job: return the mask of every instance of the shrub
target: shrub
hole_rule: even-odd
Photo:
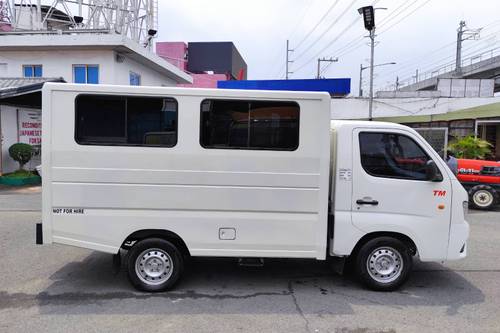
[[[448,148],[454,155],[456,158],[475,159],[485,159],[487,155],[490,155],[492,146],[489,142],[473,136],[468,136],[456,140],[449,145]]]
[[[9,149],[9,154],[13,159],[19,163],[19,170],[23,170],[24,165],[29,162],[32,157],[33,152],[33,148],[31,145],[23,143],[17,143],[12,145]]]

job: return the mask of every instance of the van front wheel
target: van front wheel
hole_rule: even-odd
[[[408,247],[401,241],[397,239],[389,237],[380,237],[371,240],[364,244],[359,251],[356,258],[356,266],[359,276],[364,284],[370,289],[380,291],[391,291],[400,287],[407,279],[412,267],[412,259]]]
[[[183,268],[183,260],[181,254],[175,245],[165,240],[157,238],[151,238],[140,241],[132,247],[129,253],[128,264],[128,275],[130,280],[134,287],[140,290],[152,292],[164,291],[170,289],[177,281]]]

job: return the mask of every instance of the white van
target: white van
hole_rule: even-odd
[[[332,257],[351,258],[362,281],[373,290],[394,290],[406,280],[411,270],[413,256],[418,255],[421,261],[443,261],[465,258],[469,228],[465,218],[468,197],[466,192],[440,157],[422,137],[410,128],[390,123],[351,121],[330,121],[330,95],[322,93],[282,92],[61,84],[46,83],[43,89],[43,144],[42,148],[43,198],[43,223],[37,226],[37,241],[44,244],[59,243],[115,254],[126,248],[130,281],[137,289],[159,291],[171,288],[181,275],[184,259],[188,256],[207,256],[249,258],[311,258],[322,260]]]

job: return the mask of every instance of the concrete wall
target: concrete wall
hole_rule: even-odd
[[[474,109],[486,106],[500,103],[500,97],[485,97],[483,98],[380,98],[374,99],[373,106],[373,118],[409,118],[421,116],[428,116],[449,114],[466,110],[471,110],[473,116]],[[368,119],[368,98],[345,98],[343,99],[332,99],[331,106],[331,115],[332,119]],[[500,116],[500,107],[495,107],[490,116]],[[468,116],[468,119],[475,117]]]
[[[179,87],[202,88],[211,88],[216,89],[218,81],[226,81],[228,77],[224,74],[191,74],[191,75],[193,79],[193,83],[191,84],[178,84]]]
[[[187,59],[184,58],[187,54],[187,44],[183,42],[156,42],[156,54],[175,66],[185,71],[187,70]]]
[[[9,156],[8,150],[11,145],[18,142],[17,119],[17,113],[16,108],[10,106],[0,105],[0,109],[1,143],[2,167],[0,171],[3,173],[6,173],[14,171],[18,168],[18,164]]]
[[[169,78],[159,74],[152,69],[129,58],[125,56],[122,63],[115,61],[114,66],[114,81],[117,84],[129,85],[129,74],[131,71],[141,75],[141,85],[146,86],[176,86],[177,82]]]
[[[73,82],[73,65],[80,64],[86,64],[99,65],[99,83],[104,84],[112,84],[129,85],[129,72],[132,71],[141,75],[141,85],[175,86],[176,82],[142,64],[129,58],[125,55],[121,57],[122,63],[118,62],[115,51],[111,50],[51,50],[34,52],[24,51],[4,51],[0,52],[0,63],[7,63],[3,76],[8,77],[23,77],[23,65],[43,65],[43,77],[63,77],[66,82]]]

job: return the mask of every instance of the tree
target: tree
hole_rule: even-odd
[[[487,155],[490,155],[492,146],[489,142],[473,136],[468,136],[456,140],[448,145],[448,149],[456,158],[475,159],[485,159]]]
[[[12,145],[9,149],[9,154],[13,159],[19,163],[19,170],[23,170],[24,165],[29,162],[32,157],[33,152],[33,148],[31,145],[23,143],[17,143]]]

